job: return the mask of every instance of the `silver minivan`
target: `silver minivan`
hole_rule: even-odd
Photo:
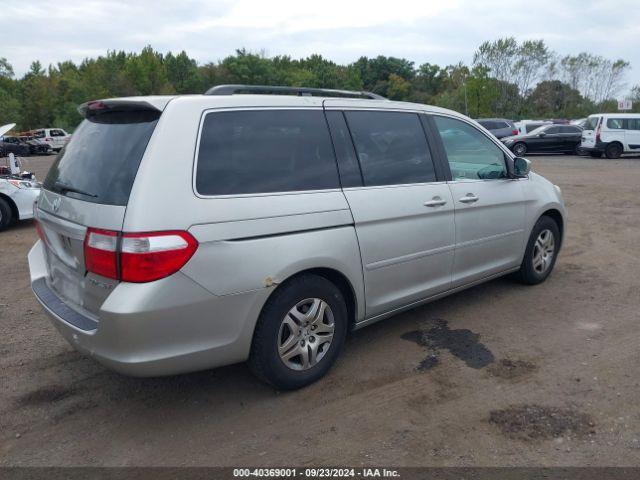
[[[32,289],[58,330],[74,347],[119,372],[139,376],[169,375],[246,361],[260,378],[283,390],[302,387],[322,377],[336,360],[348,332],[421,304],[508,273],[516,273],[525,284],[544,282],[554,266],[565,232],[565,207],[559,188],[530,170],[528,160],[517,158],[479,124],[456,112],[424,105],[390,101],[369,93],[280,87],[217,86],[203,95],[131,97],[88,102],[79,108],[84,119],[51,168],[34,211],[40,239],[29,253]]]

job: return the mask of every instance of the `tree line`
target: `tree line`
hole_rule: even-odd
[[[445,66],[430,63],[416,64],[408,59],[384,56],[362,57],[347,65],[340,65],[316,53],[300,60],[284,55],[271,57],[242,49],[219,61],[200,64],[185,52],[163,54],[148,46],[137,53],[110,51],[104,56],[86,59],[78,64],[68,60],[46,67],[34,60],[26,74],[17,79],[10,62],[0,57],[0,125],[15,122],[21,130],[50,126],[61,127],[72,131],[81,119],[76,109],[79,104],[92,99],[136,95],[201,93],[212,86],[222,84],[248,84],[281,85],[373,91],[390,99],[430,104],[456,110],[472,117],[539,118],[580,118],[596,112],[617,111],[616,95],[621,94],[630,64],[622,59],[613,60],[588,53],[561,56],[549,49],[543,40],[517,42],[513,37],[480,44],[470,65],[461,63]],[[640,84],[630,89],[635,111],[640,111]]]

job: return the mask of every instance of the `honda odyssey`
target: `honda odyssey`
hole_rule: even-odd
[[[424,105],[390,101],[370,93],[283,87],[216,86],[203,95],[131,97],[90,101],[79,108],[84,119],[51,168],[34,210],[39,240],[29,253],[32,289],[57,329],[74,347],[114,370],[136,376],[170,375],[246,361],[259,377],[280,389],[298,388],[322,378],[336,359],[348,333],[402,311],[512,272],[528,285],[546,280],[557,258],[565,231],[565,207],[559,188],[531,171],[527,159],[519,158],[475,122],[456,112]]]

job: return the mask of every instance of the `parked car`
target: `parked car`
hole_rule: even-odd
[[[582,131],[579,127],[570,125],[562,125],[550,124],[541,126],[527,134],[518,136],[506,137],[501,140],[506,146],[518,156],[522,156],[528,153],[556,153],[581,154],[580,146]]]
[[[40,141],[31,136],[22,136],[18,138],[29,146],[31,156],[32,155],[49,155],[55,153],[50,145]]]
[[[34,138],[51,146],[52,150],[56,152],[60,150],[64,147],[71,136],[64,130],[59,128],[45,128],[43,129],[38,129],[33,131],[32,134]]]
[[[517,135],[518,131],[513,121],[505,119],[495,118],[484,118],[482,119],[477,119],[477,122],[492,133],[495,137],[499,139],[504,137],[513,135]]]
[[[31,137],[21,136],[22,137],[12,136],[4,136],[3,141],[15,145],[15,150],[19,150],[23,153],[12,152],[15,154],[24,156],[29,155],[46,155],[52,152],[51,146],[35,140]],[[18,146],[27,146],[26,150]]]
[[[20,161],[12,155],[0,161],[0,232],[4,230],[17,221],[32,218],[34,213],[34,203],[40,192],[40,185],[36,180],[33,174],[26,172],[20,173],[21,169]],[[13,128],[15,124],[0,126],[0,137]]]
[[[542,126],[552,124],[552,121],[538,120],[523,120],[515,123],[516,127],[518,130],[518,135],[525,135]]]
[[[10,153],[12,153],[17,156],[26,156],[30,154],[30,150],[29,146],[20,140],[16,137],[10,136],[2,136],[0,139],[0,157],[3,157]]]
[[[361,328],[399,312],[514,271],[526,285],[543,282],[553,269],[564,236],[565,208],[559,187],[529,170],[529,161],[515,156],[477,123],[454,111],[417,104],[389,101],[374,94],[288,87],[217,86],[202,95],[133,97],[92,101],[79,107],[84,120],[49,172],[35,210],[40,239],[28,254],[33,291],[59,331],[74,347],[115,370],[137,376],[169,375],[246,361],[259,377],[282,389],[299,388],[321,378],[336,360],[348,330]]]
[[[581,147],[593,157],[598,158],[604,153],[608,159],[615,159],[626,153],[640,153],[640,113],[618,114],[596,114],[588,117],[581,139]]]

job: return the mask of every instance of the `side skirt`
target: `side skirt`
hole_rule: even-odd
[[[420,306],[458,292],[475,286],[520,270],[520,266],[519,266],[479,279],[475,281],[440,293],[411,303],[401,307],[396,308],[387,312],[368,318],[356,323],[353,328],[354,331],[390,317],[400,313]]]

